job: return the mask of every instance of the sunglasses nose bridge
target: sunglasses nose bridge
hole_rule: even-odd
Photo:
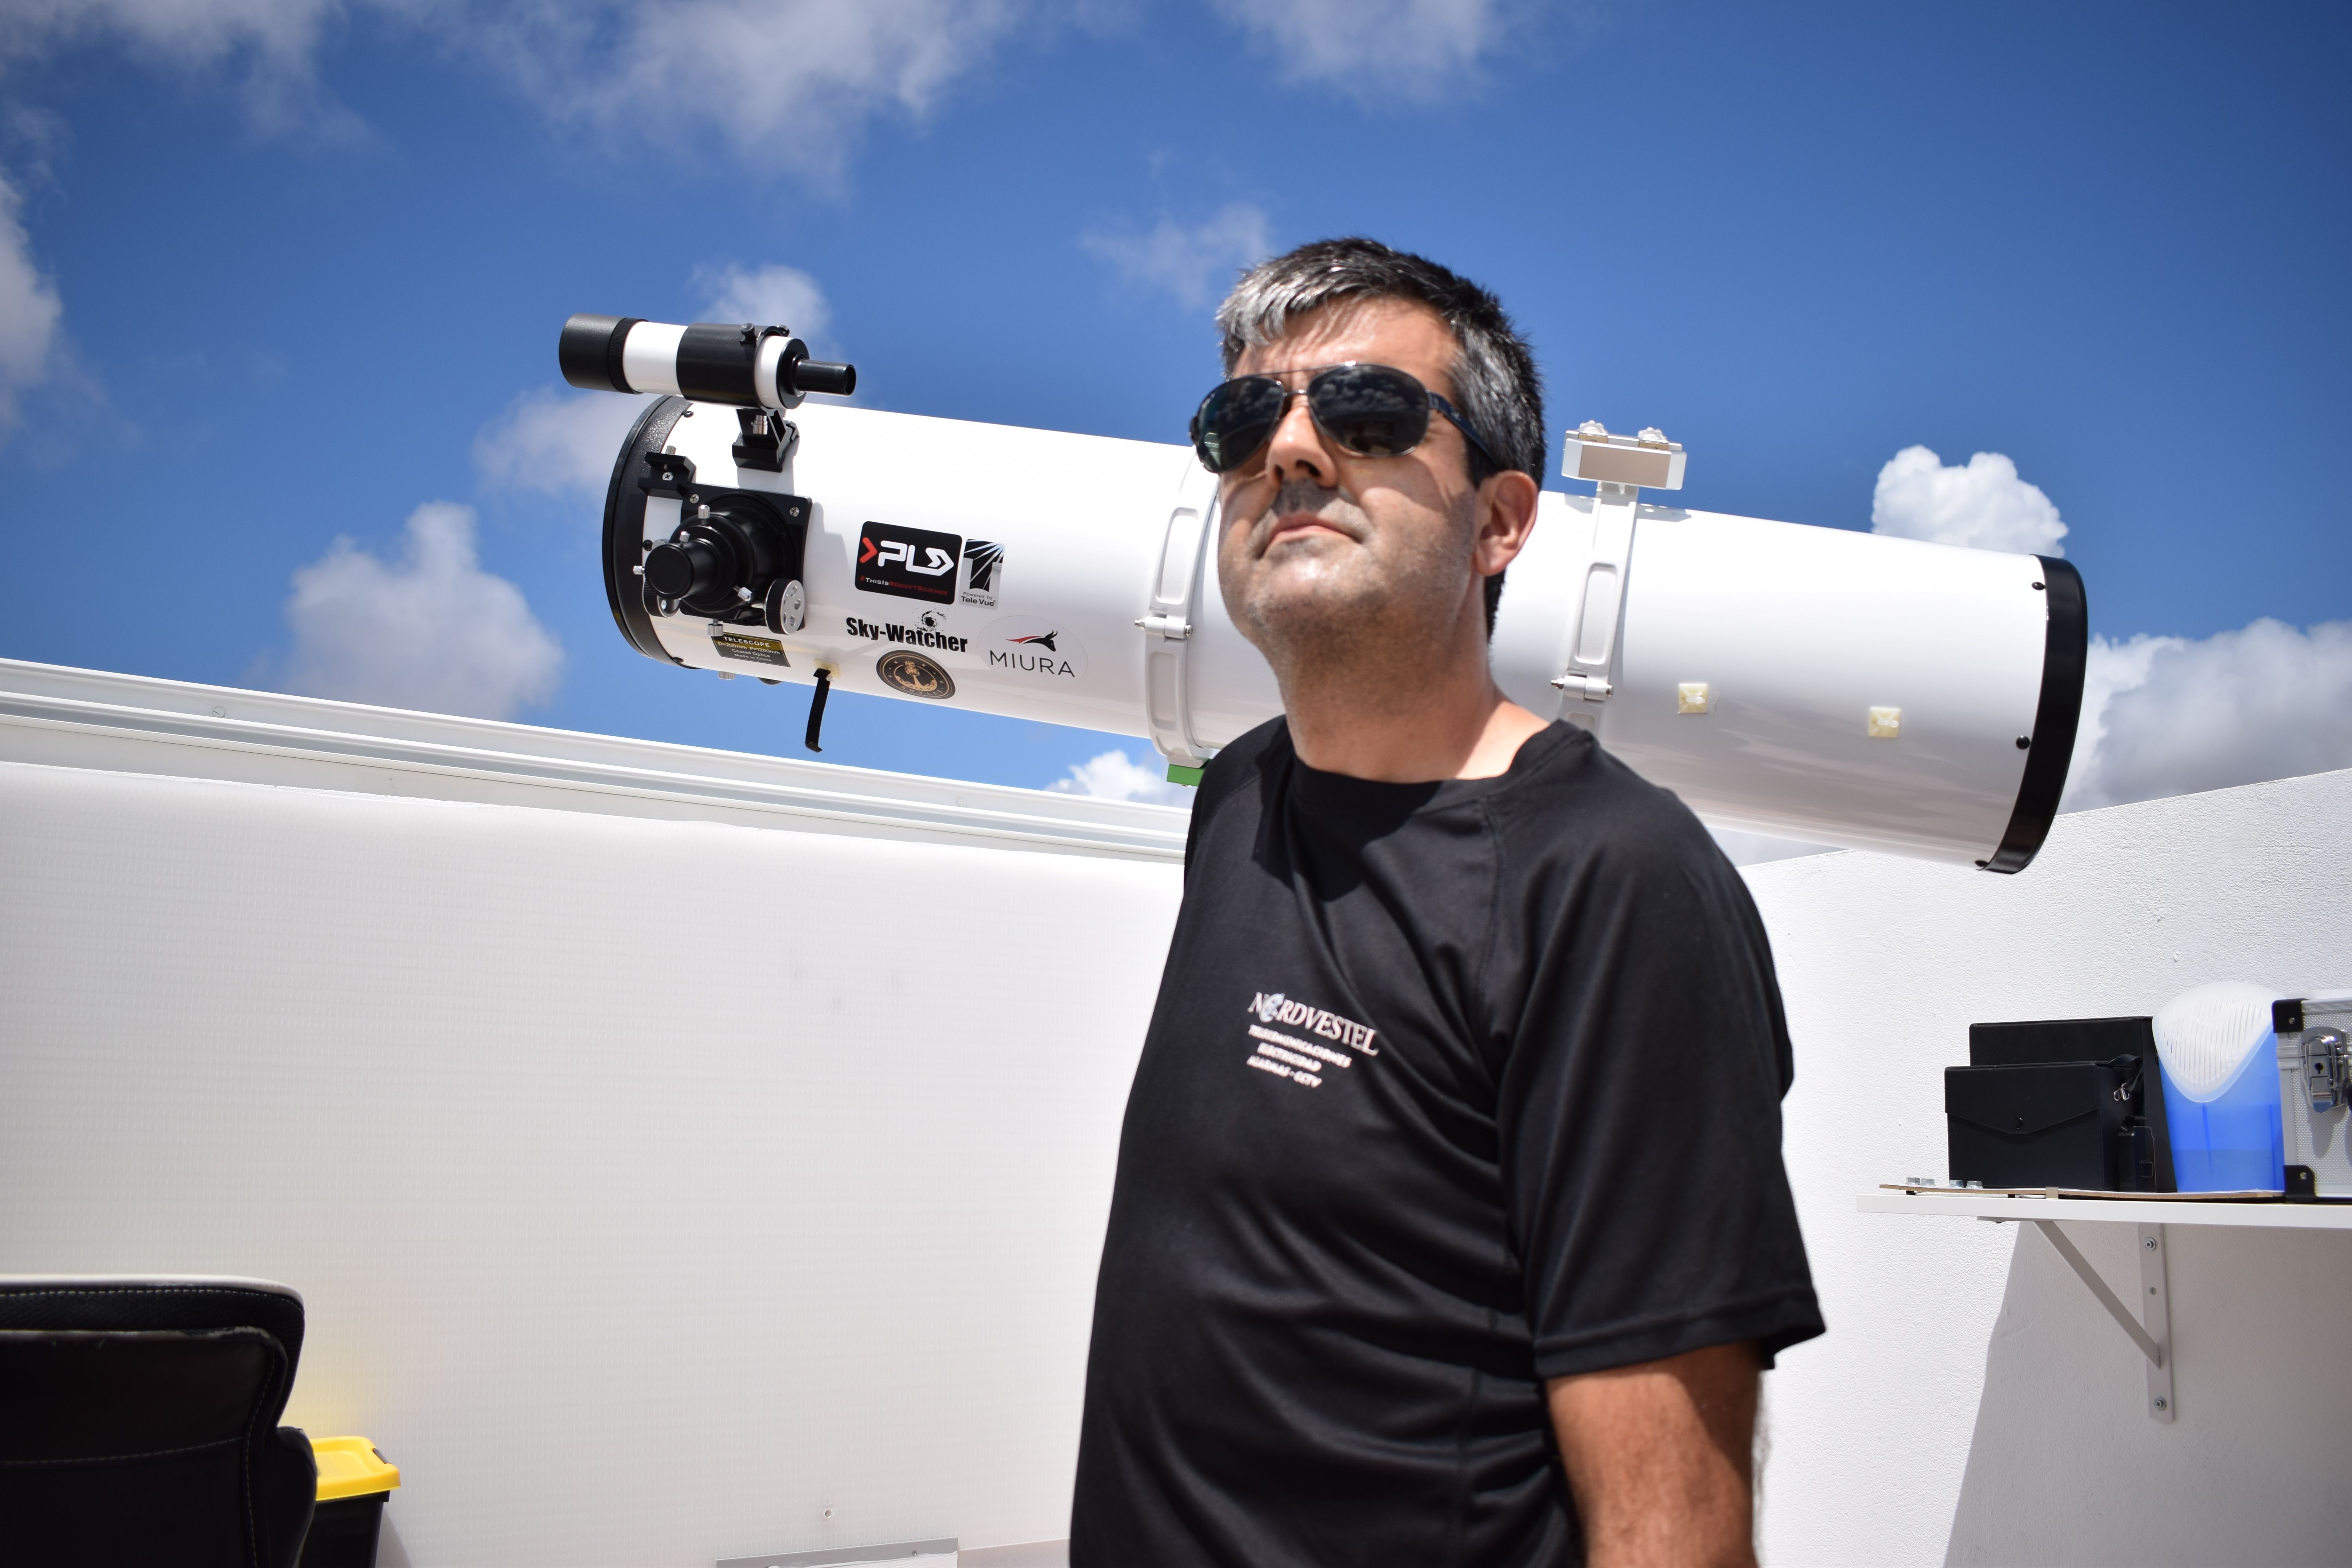
[[[1328,482],[1336,472],[1335,447],[1315,416],[1307,386],[1283,386],[1284,402],[1266,441],[1263,460],[1273,469],[1310,468],[1320,480]]]

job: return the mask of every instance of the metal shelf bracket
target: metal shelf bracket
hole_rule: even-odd
[[[2142,1302],[2139,1316],[2125,1305],[2058,1226],[2057,1221],[2028,1220],[2044,1237],[2147,1359],[2147,1413],[2152,1420],[2170,1425],[2176,1415],[2169,1328],[2168,1270],[2166,1258],[2168,1241],[2165,1226],[2142,1224],[2137,1227]]]

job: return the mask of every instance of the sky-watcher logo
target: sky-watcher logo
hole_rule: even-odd
[[[1263,1025],[1279,1023],[1337,1041],[1368,1057],[1379,1055],[1372,1043],[1379,1032],[1370,1027],[1287,997],[1284,993],[1256,993],[1245,1010],[1254,1014]]]

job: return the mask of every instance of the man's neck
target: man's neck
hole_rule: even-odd
[[[1496,776],[1507,771],[1522,742],[1547,727],[1544,721],[1507,700],[1493,682],[1482,639],[1470,657],[1455,657],[1438,668],[1369,674],[1360,663],[1306,661],[1282,672],[1282,686],[1292,745],[1302,762],[1318,770],[1379,782],[1411,783]]]

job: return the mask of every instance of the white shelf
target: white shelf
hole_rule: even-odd
[[[1860,1213],[2029,1221],[2095,1221],[2147,1226],[2226,1226],[2324,1230],[2352,1230],[2352,1204],[2198,1202],[2194,1201],[2055,1198],[1987,1194],[1959,1190],[1916,1193],[1879,1190],[1859,1194],[1856,1206]]]

